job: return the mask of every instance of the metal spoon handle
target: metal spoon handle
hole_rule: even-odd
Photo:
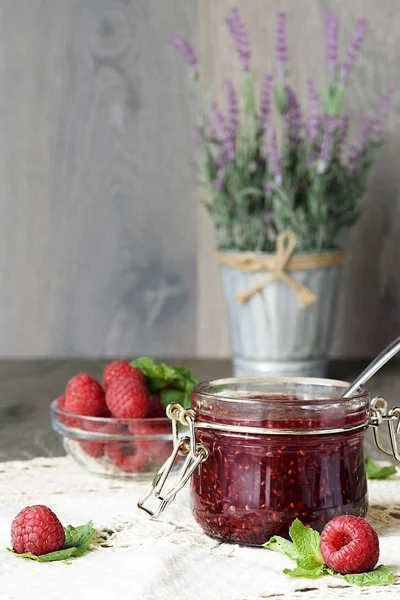
[[[354,381],[341,397],[350,397],[359,387],[365,383],[387,362],[398,352],[400,351],[400,337],[398,337],[382,351],[366,368]]]

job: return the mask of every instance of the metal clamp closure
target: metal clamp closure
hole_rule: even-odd
[[[195,414],[193,410],[189,409],[184,409],[180,404],[172,404],[167,407],[166,411],[167,415],[172,422],[173,440],[173,452],[156,474],[150,488],[139,501],[137,506],[146,512],[154,519],[158,518],[165,509],[175,498],[177,493],[184,487],[199,464],[205,461],[209,455],[208,449],[203,444],[196,444],[195,437]],[[163,491],[174,464],[179,456],[187,456],[171,488],[165,493]],[[189,427],[189,435],[180,438],[178,434],[178,422]],[[154,510],[144,505],[152,496],[159,502]]]
[[[388,455],[395,458],[400,463],[400,456],[397,438],[396,436],[400,433],[400,407],[396,407],[388,410],[387,401],[381,397],[376,397],[371,402],[369,424],[373,429],[375,443],[379,450]],[[378,427],[384,422],[386,422],[388,426],[389,436],[391,447],[391,451],[383,447],[379,437]]]

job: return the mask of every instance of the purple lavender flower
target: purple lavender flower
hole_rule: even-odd
[[[225,149],[230,159],[234,158],[235,154],[238,125],[238,117],[239,113],[235,90],[231,80],[226,80],[224,83],[227,101],[228,115],[227,123],[225,121],[224,132],[224,141]]]
[[[225,119],[218,107],[215,101],[210,104],[210,121],[214,128],[217,137],[222,134],[225,126]]]
[[[178,35],[173,35],[170,39],[171,43],[180,51],[188,67],[189,67],[193,70],[196,70],[198,62],[193,49],[189,43]]]
[[[365,19],[359,19],[357,23],[357,27],[355,37],[349,48],[346,53],[344,61],[341,67],[340,76],[340,83],[345,84],[348,79],[357,57],[366,34],[368,24]]]
[[[229,159],[228,153],[225,148],[226,126],[226,122],[224,117],[218,107],[215,101],[210,104],[209,115],[209,122],[213,130],[214,135],[213,139],[221,144],[221,165],[225,165]]]
[[[371,141],[376,144],[382,140],[383,134],[383,130],[388,114],[389,107],[392,100],[393,94],[393,90],[389,89],[383,97],[379,108],[376,117],[374,118],[370,134]]]
[[[367,147],[368,141],[374,126],[374,119],[369,117],[363,118],[362,128],[359,139],[357,143],[351,147],[349,154],[348,161],[348,170],[351,176],[355,174],[357,163],[360,157],[364,155]]]
[[[286,65],[288,56],[287,55],[288,49],[286,41],[286,14],[281,11],[277,13],[276,26],[276,58],[278,69],[278,74],[280,79],[283,80],[285,76]]]
[[[266,224],[270,224],[273,220],[273,212],[271,211],[269,211],[264,214],[264,221]],[[273,189],[268,182],[265,185],[265,191],[266,195],[270,195],[273,193]]]
[[[281,159],[278,148],[277,143],[276,134],[272,124],[270,122],[267,127],[266,136],[266,147],[267,155],[269,162],[270,171],[277,185],[282,185]]]
[[[308,94],[309,103],[310,111],[308,123],[308,134],[310,142],[312,143],[314,142],[319,130],[321,117],[321,110],[317,93],[313,81],[310,77],[306,82]]]
[[[226,23],[229,29],[233,39],[241,66],[243,72],[250,72],[250,63],[251,53],[249,41],[245,25],[241,17],[239,9],[237,7],[233,7],[226,19]]]
[[[265,74],[263,84],[261,91],[260,112],[260,119],[262,124],[265,124],[268,119],[270,114],[271,104],[272,91],[273,87],[273,76],[270,74]]]
[[[332,13],[328,12],[326,16],[326,59],[330,78],[334,79],[336,74],[337,63],[338,55],[338,24],[336,16]]]
[[[335,136],[338,125],[338,121],[336,117],[326,117],[324,121],[324,131],[321,145],[320,154],[317,165],[317,173],[322,174],[326,171],[327,166],[332,158],[332,154],[334,146]]]
[[[287,102],[287,108],[284,117],[286,131],[290,142],[294,144],[300,143],[301,139],[302,117],[299,104],[296,96],[292,89],[288,86],[284,86],[284,90],[286,94]]]

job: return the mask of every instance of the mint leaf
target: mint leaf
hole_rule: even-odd
[[[350,574],[341,576],[345,581],[351,584],[360,586],[375,585],[386,585],[390,584],[394,582],[394,577],[392,569],[383,565],[379,565],[375,570],[368,572],[356,574]]]
[[[68,549],[73,548],[79,549],[82,554],[86,551],[90,543],[92,537],[95,532],[92,520],[90,522],[84,525],[76,527],[69,525],[64,528],[65,534],[65,540],[64,549]]]
[[[151,392],[153,392],[167,386],[169,383],[173,374],[173,370],[163,363],[158,365],[153,359],[146,357],[141,357],[131,362],[130,364],[135,367],[140,369],[145,376]]]
[[[296,561],[296,568],[292,569],[284,569],[283,573],[292,577],[299,577],[315,579],[324,575],[331,575],[343,578],[347,583],[360,586],[373,585],[386,585],[394,582],[394,576],[392,570],[388,567],[381,565],[373,571],[364,573],[356,574],[342,575],[329,568],[324,564],[320,551],[320,534],[316,531],[303,525],[297,518],[295,520],[288,531],[293,543],[279,536],[274,536],[262,546],[265,548],[276,551],[283,554]]]
[[[283,573],[288,575],[292,577],[302,577],[314,579],[322,576],[326,574],[324,565],[320,565],[320,566],[313,569],[309,569],[305,568],[299,566],[293,569],[283,569]]]
[[[8,547],[7,550],[20,558],[33,560],[41,562],[63,561],[73,557],[78,557],[82,555],[86,552],[91,541],[92,537],[95,532],[92,521],[84,525],[76,527],[69,525],[64,528],[65,538],[64,548],[58,551],[52,552],[37,556],[29,552],[18,554]]]
[[[320,550],[320,534],[316,531],[303,525],[300,520],[296,518],[289,529],[289,533],[298,554],[297,563],[298,566],[308,569],[316,568],[324,564]]]
[[[174,403],[178,403],[182,405],[185,399],[185,391],[169,388],[165,388],[161,390],[160,394],[162,405],[166,408],[169,404]]]
[[[293,543],[280,536],[272,536],[270,540],[263,545],[264,548],[272,550],[283,554],[293,560],[296,560],[298,556],[296,549]]]
[[[161,390],[161,400],[164,407],[171,403],[179,403],[185,408],[191,407],[191,396],[193,387],[198,381],[190,371],[185,367],[180,366],[176,367],[170,367],[164,363],[158,364],[152,359],[147,357],[142,357],[135,360],[131,361],[131,365],[140,369],[146,378],[148,386],[151,392]]]
[[[366,458],[365,462],[367,477],[369,479],[385,479],[389,477],[397,472],[396,466],[385,466],[381,467],[377,466],[371,458]]]

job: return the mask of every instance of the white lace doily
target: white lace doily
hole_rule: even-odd
[[[282,574],[282,569],[293,564],[283,556],[269,551],[219,543],[203,534],[192,517],[187,502],[187,490],[183,490],[159,520],[153,521],[135,507],[137,500],[149,484],[102,479],[87,473],[68,458],[39,458],[31,461],[0,463],[0,599],[17,600],[94,598],[98,600],[255,600],[271,598],[314,600],[319,599],[400,598],[400,580],[392,586],[357,588],[333,577],[326,577],[316,580],[292,579]],[[4,550],[10,543],[10,523],[20,509],[29,504],[45,504],[55,511],[64,525],[79,525],[93,519],[96,529],[101,529],[104,542],[86,555],[71,562],[39,563],[21,560]],[[381,545],[380,562],[392,567],[396,575],[400,574],[400,476],[390,480],[369,482],[370,504],[369,520],[379,533]]]

